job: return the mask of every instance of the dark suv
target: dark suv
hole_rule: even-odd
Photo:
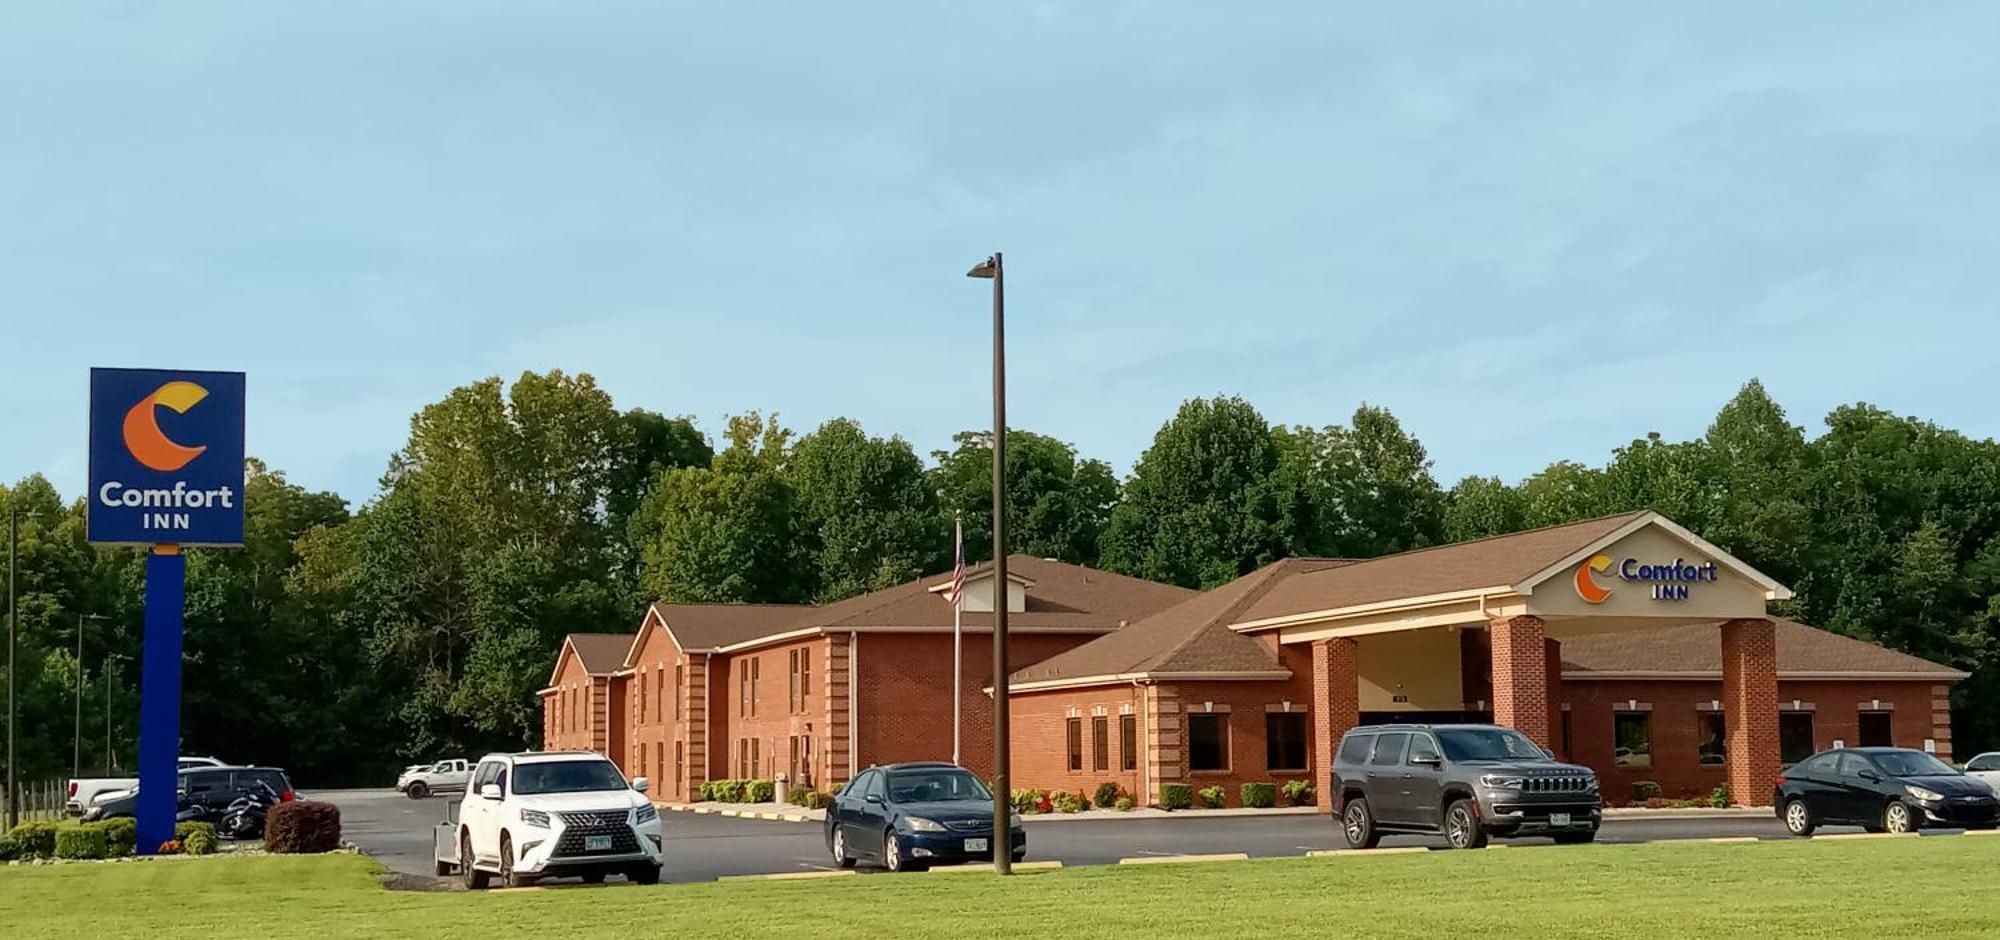
[[[1599,790],[1594,773],[1585,767],[1561,763],[1516,730],[1490,725],[1384,725],[1359,728],[1345,735],[1336,753],[1333,774],[1344,836],[1351,847],[1373,848],[1385,832],[1441,833],[1454,848],[1481,848],[1490,837],[1548,835],[1560,843],[1590,842],[1601,822]]]

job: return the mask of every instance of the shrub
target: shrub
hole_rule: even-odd
[[[136,819],[129,817],[116,817],[95,824],[104,831],[106,836],[108,857],[126,857],[134,854],[136,843]]]
[[[1132,797],[1122,794],[1116,798],[1114,805],[1116,810],[1122,812],[1128,812],[1134,809],[1136,804]]]
[[[341,831],[340,812],[333,804],[319,801],[300,800],[278,804],[271,808],[267,816],[264,841],[266,850],[278,854],[315,854],[333,851],[339,847]],[[188,849],[193,854],[193,842],[188,841]]]
[[[23,845],[10,833],[0,833],[0,862],[12,861],[22,857]]]
[[[156,850],[156,854],[161,855],[176,855],[183,854],[184,849],[182,841],[170,839],[160,844]]]
[[[1096,787],[1093,800],[1094,805],[1107,808],[1113,806],[1123,792],[1122,788],[1115,782],[1103,782]]]
[[[1714,808],[1726,808],[1729,804],[1729,792],[1726,784],[1713,789],[1708,797],[1707,804]]]
[[[828,794],[817,791],[807,791],[803,806],[809,809],[823,809],[830,805],[832,799]]]
[[[1080,792],[1058,791],[1051,795],[1050,800],[1057,811],[1067,814],[1077,813],[1088,805],[1084,795]]]
[[[1191,786],[1184,784],[1162,784],[1161,789],[1160,806],[1168,811],[1191,808],[1193,801],[1193,792]]]
[[[744,795],[744,802],[757,803],[769,803],[775,801],[775,782],[771,780],[751,780],[745,782]]]
[[[1039,791],[1030,788],[1013,790],[1010,797],[1014,810],[1023,814],[1032,814],[1040,812],[1039,806],[1042,797]]]
[[[1631,784],[1632,799],[1634,803],[1644,803],[1651,799],[1658,797],[1661,793],[1661,787],[1657,782],[1647,781],[1636,781]]]
[[[94,826],[64,826],[56,830],[54,841],[54,857],[65,859],[104,859],[107,855],[107,840],[103,830]]]
[[[1202,807],[1211,809],[1222,808],[1226,803],[1226,790],[1221,786],[1217,785],[1200,789],[1197,793]]]
[[[218,848],[218,839],[212,830],[195,830],[190,832],[186,840],[181,845],[186,854],[192,856],[203,856],[213,854]]]
[[[1647,797],[1642,806],[1648,809],[1656,809],[1667,808],[1669,802],[1658,796]]]
[[[184,821],[176,823],[174,831],[174,842],[183,847],[191,834],[200,831],[206,832],[208,836],[213,837],[217,834],[213,823],[202,821]]]
[[[1291,779],[1282,784],[1280,791],[1288,805],[1295,806],[1304,806],[1313,804],[1315,795],[1314,789],[1311,783],[1303,779]]]
[[[1254,808],[1269,808],[1275,806],[1277,789],[1274,783],[1243,783],[1240,788],[1240,797],[1243,806]]]
[[[57,825],[53,823],[39,822],[21,823],[6,834],[15,846],[15,858],[26,859],[44,859],[55,857]]]

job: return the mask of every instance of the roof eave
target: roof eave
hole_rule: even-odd
[[[1970,672],[1946,669],[1915,672],[1880,670],[1825,671],[1802,671],[1780,670],[1776,679],[1784,681],[1960,681],[1970,677]],[[1566,681],[1656,680],[1675,681],[1721,681],[1721,671],[1694,670],[1612,671],[1565,670],[1561,677]]]
[[[1280,681],[1295,678],[1290,670],[1283,669],[1267,670],[1173,670],[1129,672],[1021,682],[1010,682],[1009,693],[1033,692],[1114,684],[1177,681]],[[993,691],[993,686],[986,686],[983,691],[990,695]]]
[[[1353,617],[1440,605],[1483,598],[1501,598],[1515,591],[1511,586],[1498,585],[1372,603],[1339,608],[1330,608],[1230,624],[1228,629],[1240,633],[1254,632]]]

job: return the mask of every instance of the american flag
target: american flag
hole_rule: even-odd
[[[955,565],[950,585],[945,593],[945,599],[955,607],[960,603],[965,581],[965,557],[962,533],[962,515],[955,518]]]

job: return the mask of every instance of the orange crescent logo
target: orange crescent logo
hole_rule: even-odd
[[[1605,572],[1612,563],[1608,556],[1600,554],[1594,556],[1579,566],[1575,572],[1574,583],[1577,593],[1585,602],[1594,605],[1601,604],[1610,596],[1611,591],[1597,585],[1592,572]]]
[[[123,440],[128,450],[137,461],[156,472],[171,472],[179,470],[205,451],[206,445],[190,447],[178,443],[167,437],[158,425],[155,408],[166,407],[177,413],[185,413],[205,398],[209,392],[200,386],[187,381],[173,381],[165,384],[140,400],[126,414],[123,421]]]

